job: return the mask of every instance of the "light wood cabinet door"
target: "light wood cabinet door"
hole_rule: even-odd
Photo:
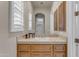
[[[18,46],[17,44],[17,51],[30,51],[30,45],[23,44],[19,44]]]
[[[30,56],[30,52],[22,51],[20,52],[18,52],[17,55],[19,57],[29,57]]]
[[[62,44],[55,44],[54,47],[54,51],[66,51],[66,45]]]
[[[47,57],[51,56],[51,52],[48,52],[44,51],[46,52],[40,51],[33,51],[32,53],[31,51],[31,56],[36,57]]]
[[[40,45],[41,44],[37,45],[31,45],[31,51],[51,51],[51,45],[42,45],[44,44]]]
[[[66,57],[66,54],[63,52],[54,52],[54,57]]]

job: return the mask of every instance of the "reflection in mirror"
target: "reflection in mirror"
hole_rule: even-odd
[[[42,14],[36,14],[35,17],[36,21],[35,19],[36,23],[36,34],[40,34],[38,35],[43,34],[44,34],[45,30],[45,16]]]

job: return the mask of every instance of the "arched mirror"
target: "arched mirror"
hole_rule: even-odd
[[[36,27],[35,26],[36,29],[36,34],[44,34],[45,32],[45,18],[44,14],[39,13],[35,15],[35,19],[36,25],[35,23]]]

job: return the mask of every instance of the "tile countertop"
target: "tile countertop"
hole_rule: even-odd
[[[59,37],[36,37],[34,38],[27,38],[29,39],[21,38],[17,39],[17,44],[67,44],[67,38]]]

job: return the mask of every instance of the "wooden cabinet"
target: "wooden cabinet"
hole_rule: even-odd
[[[61,44],[57,45],[59,44],[55,44],[54,47],[54,56],[57,57],[57,56],[60,57],[62,56],[63,57],[67,56],[67,46],[63,44],[64,45]]]
[[[67,55],[63,52],[54,52],[54,57],[65,57]]]
[[[55,44],[54,47],[54,51],[65,51],[66,49],[65,45],[63,44],[64,45],[61,44],[57,45],[59,44]]]
[[[38,57],[40,56],[41,57],[47,57],[51,56],[51,52],[47,51],[32,51],[31,54],[31,56],[35,57],[33,56]]]
[[[30,57],[30,51],[18,51],[17,54],[18,57]]]
[[[51,51],[51,45],[41,45],[37,44],[39,45],[31,45],[31,51]]]
[[[17,47],[17,56],[20,57],[30,57],[28,56],[35,57],[50,57],[48,56],[57,57],[66,57],[67,55],[67,45],[65,44],[32,44],[34,45],[30,44],[18,44]]]
[[[61,3],[59,7],[58,7],[54,13],[54,30],[57,31],[66,31],[66,2],[65,1]]]
[[[17,44],[17,50],[20,51],[30,51],[30,45],[23,44],[19,44],[18,46]]]
[[[22,44],[18,44],[17,47],[17,56],[20,57],[25,57],[30,56],[30,45]]]
[[[31,45],[31,56],[51,56],[51,45],[46,45],[48,44],[44,45],[40,45],[38,44],[36,45]]]

